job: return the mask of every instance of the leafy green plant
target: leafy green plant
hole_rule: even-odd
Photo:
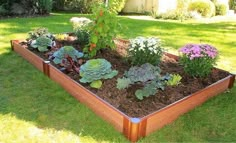
[[[79,43],[79,44],[83,46],[88,44],[89,43],[90,35],[88,31],[86,30],[77,30],[76,32],[77,40]]]
[[[41,52],[43,52],[48,51],[48,47],[52,47],[53,46],[53,42],[50,38],[43,36],[38,37],[36,40],[34,40],[32,41],[30,45],[31,47],[36,48]]]
[[[82,78],[81,77],[80,82],[85,83],[91,83],[90,86],[96,88],[100,88],[102,85],[101,79],[108,79],[112,78],[118,74],[118,71],[114,70],[111,69],[111,63],[104,59],[92,59],[90,60],[89,60],[84,64],[80,67],[80,75]]]
[[[217,4],[215,5],[216,9],[216,15],[226,15],[227,11],[227,8],[225,4]]]
[[[215,5],[209,0],[196,0],[192,2],[189,5],[188,10],[191,11],[196,11],[202,15],[202,16],[207,17],[211,17],[215,15]]]
[[[118,78],[117,81],[117,88],[120,89],[124,89],[129,87],[130,85],[135,84],[140,84],[144,85],[144,88],[142,89],[137,90],[135,93],[136,97],[140,100],[143,100],[144,97],[147,97],[151,95],[155,95],[157,93],[157,89],[161,89],[164,90],[165,82],[165,81],[169,79],[169,77],[168,75],[162,76],[160,74],[161,71],[159,67],[151,65],[152,64],[147,63],[140,66],[141,67],[136,66],[132,67],[127,71],[124,73],[124,77],[122,78]]]
[[[77,61],[77,59],[83,57],[83,53],[80,52],[75,49],[74,47],[70,46],[65,46],[61,48],[58,51],[54,52],[52,57],[54,58],[53,61],[55,64],[59,64],[62,63],[63,59],[64,59],[69,56],[70,57],[74,60],[72,61]]]
[[[67,70],[65,71],[72,72],[70,71],[75,71],[79,73],[79,64],[78,59],[83,57],[83,53],[80,52],[75,49],[74,47],[70,46],[65,46],[61,48],[57,51],[53,53],[52,58],[54,63],[56,64],[60,64],[63,68],[61,68],[62,71]]]
[[[108,5],[110,10],[117,13],[120,12],[121,12],[121,11],[124,7],[127,0],[109,0],[109,4]]]
[[[142,37],[138,37],[134,39],[132,39],[130,40],[130,44],[127,52],[128,54],[127,58],[130,60],[132,65],[141,65],[147,63],[154,64],[152,65],[157,65],[160,63],[162,55],[164,50],[162,48],[161,44],[161,40],[157,38],[152,37],[148,38]]]
[[[181,59],[180,57],[180,62],[184,67],[184,71],[190,75],[196,77],[205,77],[209,75],[210,74],[213,67],[216,63],[217,58],[218,56],[218,52],[216,48],[210,45],[206,44],[188,44],[178,50],[182,53]]]
[[[182,82],[180,82],[182,78],[179,74],[170,74],[170,78],[166,83],[167,85],[172,86],[176,86],[180,84]]]
[[[39,27],[39,28],[33,30],[35,31],[30,31],[28,34],[28,38],[29,40],[33,40],[37,39],[37,38],[42,36],[47,37],[51,39],[54,39],[53,35],[50,33],[49,32],[47,28],[43,27]]]
[[[88,53],[89,57],[91,57],[95,56],[97,52],[101,50],[103,48],[115,48],[115,45],[113,39],[115,38],[117,31],[116,31],[118,23],[117,20],[116,15],[115,13],[110,11],[107,7],[104,6],[104,4],[101,4],[101,5],[94,7],[93,12],[94,23],[92,25],[89,31],[90,31],[90,38],[88,46],[87,45],[84,49],[84,52]]]

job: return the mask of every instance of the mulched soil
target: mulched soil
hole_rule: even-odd
[[[93,89],[87,84],[81,84],[86,88],[94,93],[107,102],[127,115],[131,117],[143,117],[158,110],[162,109],[162,108],[198,91],[215,82],[229,75],[229,73],[218,69],[213,69],[211,74],[206,78],[195,78],[188,75],[183,71],[183,67],[175,59],[164,56],[160,66],[163,76],[165,73],[169,73],[180,74],[182,77],[181,84],[175,87],[167,86],[164,91],[160,90],[158,92],[156,95],[148,97],[141,101],[136,98],[134,93],[137,89],[142,88],[142,85],[132,85],[127,89],[119,90],[116,88],[116,84],[117,78],[123,77],[124,72],[130,68],[130,66],[118,52],[106,49],[98,53],[97,58],[104,58],[108,60],[112,64],[113,68],[119,71],[119,74],[114,78],[106,80],[103,80],[102,88],[98,89]],[[71,72],[66,74],[78,82],[80,77],[77,72]],[[81,49],[79,45],[75,43],[64,41],[61,45],[72,45],[81,51]],[[47,56],[44,54],[37,51],[38,50],[33,50],[29,48],[32,52],[47,60]],[[55,66],[60,69],[59,65],[53,65]]]

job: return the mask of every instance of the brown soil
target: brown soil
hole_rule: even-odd
[[[123,76],[124,72],[130,68],[130,65],[126,62],[122,56],[115,51],[105,49],[97,54],[96,58],[104,58],[111,62],[113,69],[119,70],[119,74],[114,78],[106,80],[103,80],[103,84],[102,88],[98,89],[93,89],[87,84],[81,84],[91,91],[127,115],[131,117],[143,117],[166,106],[179,100],[195,92],[200,90],[213,83],[229,75],[229,73],[218,69],[213,69],[211,74],[206,78],[197,78],[191,77],[184,73],[182,66],[174,59],[164,56],[162,63],[160,65],[161,71],[162,69],[162,74],[169,73],[180,74],[182,77],[181,84],[175,87],[167,86],[164,91],[160,90],[158,92],[156,95],[148,97],[141,101],[135,97],[135,91],[141,87],[140,85],[135,85],[131,86],[127,89],[119,90],[116,87],[116,83],[117,79]],[[74,72],[69,72],[71,73],[67,73],[71,78],[79,82],[79,77],[78,73]],[[31,50],[35,53],[41,57],[47,59],[46,55],[41,53],[36,50]],[[77,49],[81,51],[81,48],[77,44],[67,43],[62,44],[67,44],[74,45]],[[59,68],[61,68],[57,65],[53,65]]]

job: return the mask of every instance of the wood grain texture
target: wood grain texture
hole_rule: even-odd
[[[98,115],[107,121],[111,123],[119,132],[123,132],[123,118],[125,115],[106,102],[100,98],[83,87],[75,81],[51,65],[49,67],[50,74],[49,77],[53,80],[60,84],[63,88],[67,91],[78,100],[83,103],[87,105],[89,107]]]
[[[26,48],[25,48],[18,43],[21,42],[17,40],[13,40],[12,43],[14,51],[21,55],[24,58],[32,64],[38,69],[43,72],[43,62],[44,60],[35,54],[30,51]]]
[[[225,78],[191,95],[166,107],[167,108],[162,109],[159,111],[145,117],[143,118],[146,119],[147,119],[147,124],[146,135],[147,135],[158,129],[162,128],[163,126],[172,122],[179,117],[179,116],[200,105],[208,99],[228,89],[229,84],[232,76],[229,76]]]

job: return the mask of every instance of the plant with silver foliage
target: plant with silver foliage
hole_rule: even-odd
[[[72,60],[77,62],[77,59],[83,57],[84,54],[81,52],[77,51],[74,47],[70,46],[65,46],[61,48],[57,51],[53,53],[52,57],[54,58],[53,61],[56,64],[62,63],[62,61],[68,57],[68,56],[72,58]]]
[[[48,47],[52,47],[54,43],[50,38],[44,36],[40,36],[42,37],[39,37],[35,40],[32,41],[30,45],[31,47],[36,48],[41,52],[43,52],[48,51]]]
[[[145,64],[141,65],[140,67],[136,66],[130,68],[129,71],[126,71],[123,78],[118,78],[117,83],[117,88],[120,89],[124,89],[129,87],[130,85],[139,83],[144,85],[144,88],[136,91],[135,94],[138,99],[142,101],[143,97],[147,97],[151,95],[155,95],[157,93],[157,89],[161,89],[164,90],[165,82],[165,81],[169,79],[169,75],[161,76],[160,72],[161,72],[160,68],[156,66],[154,66],[148,63]]]
[[[100,88],[102,86],[102,82],[101,79],[108,79],[112,78],[118,74],[118,71],[114,70],[111,69],[111,63],[104,59],[91,59],[93,60],[89,60],[84,64],[80,67],[80,75],[82,78],[81,77],[80,82],[85,83],[91,83],[90,86],[96,88]]]

